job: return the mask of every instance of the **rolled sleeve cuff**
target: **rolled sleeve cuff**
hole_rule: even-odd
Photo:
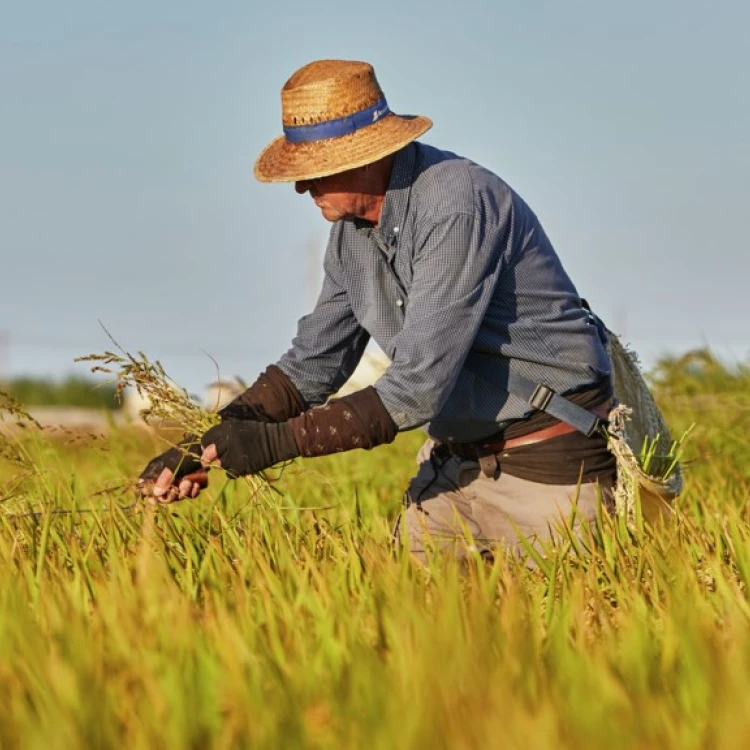
[[[434,415],[429,407],[425,404],[421,404],[416,400],[411,404],[405,404],[402,399],[395,395],[384,377],[374,385],[379,397],[399,431],[407,431],[421,426],[433,419]]]

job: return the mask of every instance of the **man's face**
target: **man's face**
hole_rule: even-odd
[[[334,222],[342,219],[361,218],[366,218],[368,210],[376,198],[373,194],[368,172],[366,168],[359,168],[322,178],[311,180],[304,180],[294,183],[297,193],[302,194],[309,192],[315,203],[320,209],[325,219]]]

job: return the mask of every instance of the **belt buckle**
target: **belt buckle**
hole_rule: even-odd
[[[434,445],[431,452],[433,456],[434,456],[440,460],[447,460],[451,455],[456,455],[452,447],[449,443],[441,443],[439,442]]]

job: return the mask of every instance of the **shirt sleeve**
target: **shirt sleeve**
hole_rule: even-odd
[[[321,292],[312,312],[300,319],[292,346],[276,365],[291,379],[310,406],[321,404],[348,380],[361,358],[369,340],[369,335],[360,325],[353,314],[345,288],[338,280],[335,265],[328,256],[324,265],[325,275]]]
[[[404,325],[394,341],[395,351],[391,365],[375,386],[381,399],[400,430],[412,429],[432,420],[438,415],[454,387],[492,298],[497,281],[505,266],[512,221],[509,213],[502,224],[493,226],[469,213],[459,213],[431,224],[424,229],[415,249],[412,283],[406,307]]]

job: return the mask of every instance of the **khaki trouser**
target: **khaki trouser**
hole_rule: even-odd
[[[597,515],[600,501],[606,512],[612,509],[612,484],[587,483],[576,485],[551,485],[532,482],[502,473],[501,469],[491,478],[481,472],[477,461],[462,460],[454,456],[442,458],[432,455],[433,441],[428,440],[418,454],[419,471],[411,481],[406,497],[406,506],[394,532],[395,542],[407,545],[413,555],[424,562],[429,549],[451,553],[462,559],[477,551],[484,556],[491,556],[493,549],[502,546],[520,554],[525,551],[520,536],[540,550],[555,537],[566,535],[565,525],[580,536],[582,521],[593,522]]]

